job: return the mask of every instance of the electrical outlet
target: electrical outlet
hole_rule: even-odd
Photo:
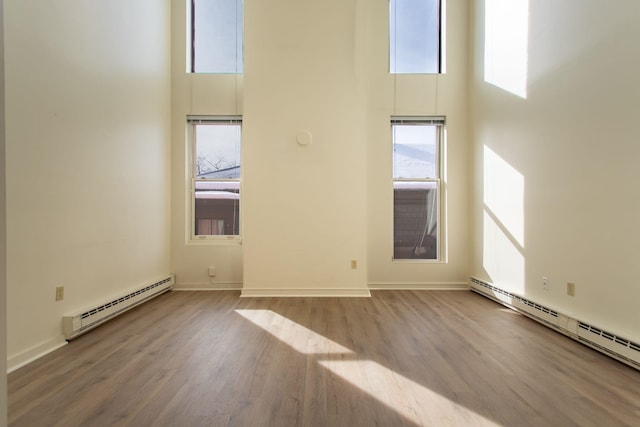
[[[571,282],[567,282],[566,293],[570,296],[575,296],[575,283]]]
[[[351,260],[351,269],[357,269],[357,260]]]
[[[214,266],[210,266],[208,269],[208,274],[210,277],[214,277],[216,274],[216,267]]]
[[[550,290],[549,289],[549,279],[547,277],[543,277],[542,279],[543,289],[546,291]]]
[[[64,287],[62,286],[58,286],[60,287],[56,287],[55,300],[58,301],[63,300],[64,298]]]

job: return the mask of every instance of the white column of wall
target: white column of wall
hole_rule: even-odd
[[[243,295],[273,294],[350,295],[367,295],[366,270],[366,136],[362,66],[358,58],[358,48],[357,1],[332,0],[321,2],[305,2],[303,8],[296,0],[284,0],[275,8],[267,2],[247,1],[245,5],[244,154],[243,160],[244,220],[244,276]],[[304,145],[305,135],[310,135],[312,140]]]

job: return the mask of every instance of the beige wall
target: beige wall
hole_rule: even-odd
[[[4,70],[4,1],[0,0],[0,307],[4,308],[0,314],[0,427],[7,426],[7,394],[6,357],[7,353],[6,348],[7,317],[6,316],[6,186],[5,163],[5,119]]]
[[[169,225],[170,31],[170,1],[145,0],[77,1],[15,0],[5,4],[6,125],[7,187],[7,236],[8,346],[9,368],[62,343],[61,316],[91,305],[169,273]],[[54,302],[55,286],[65,286],[65,300]]]
[[[388,1],[368,2],[367,51],[368,66],[367,85],[367,125],[365,129],[367,140],[367,203],[368,219],[367,250],[369,267],[368,280],[373,287],[418,287],[433,288],[463,286],[467,282],[469,254],[468,249],[468,186],[467,75],[468,2],[463,0],[447,0],[446,5],[446,73],[439,75],[392,75],[388,74]],[[446,233],[446,263],[404,262],[392,262],[393,242],[391,137],[389,119],[393,115],[446,115],[447,126],[445,174],[443,184],[446,208],[446,219],[440,225]]]
[[[475,233],[472,273],[555,309],[636,341],[640,340],[640,313],[637,309],[640,293],[637,279],[640,272],[638,237],[640,233],[640,193],[637,186],[640,181],[640,132],[637,123],[640,112],[640,48],[636,42],[640,36],[640,3],[630,0],[616,2],[615,7],[605,1],[530,1],[528,6],[527,95],[523,98],[485,80],[485,29],[497,29],[497,23],[485,24],[485,10],[490,10],[490,0],[476,1],[473,16],[475,42],[472,80],[475,200],[472,212]],[[565,293],[567,281],[576,282],[576,295],[572,298]],[[542,276],[550,279],[550,290],[543,290]]]
[[[230,74],[187,74],[186,38],[187,2],[183,0],[172,0],[172,80],[171,84],[172,96],[172,147],[171,151],[172,171],[171,268],[176,275],[176,287],[208,289],[239,288],[242,282],[242,246],[237,243],[207,244],[197,243],[189,243],[188,214],[190,180],[190,172],[187,166],[188,148],[186,133],[186,115],[242,115],[243,76]],[[208,275],[208,266],[216,266],[216,276],[212,279]]]
[[[324,290],[328,293],[366,292],[366,152],[363,65],[357,58],[362,45],[362,30],[358,23],[363,6],[359,1],[330,0],[297,7],[297,0],[282,0],[275,5],[258,1],[246,1],[244,127],[245,144],[243,180],[244,198],[244,294],[292,289],[297,293]],[[295,139],[299,131],[309,131],[314,137],[309,146],[300,146]],[[359,269],[351,270],[351,260],[359,261]]]
[[[466,70],[467,60],[467,1],[448,0],[447,74],[436,76],[389,76],[388,71],[388,3],[357,0],[325,2],[298,7],[292,0],[268,4],[253,0],[245,0],[245,76],[219,75],[190,75],[185,72],[185,1],[173,0],[173,171],[172,268],[177,276],[178,288],[208,288],[243,287],[257,291],[297,289],[306,292],[325,288],[337,294],[363,290],[368,283],[377,286],[455,286],[466,283],[468,260],[468,207]],[[446,115],[448,122],[447,201],[448,263],[392,262],[392,215],[391,157],[389,116],[394,115]],[[244,115],[243,138],[243,244],[189,244],[186,225],[188,198],[184,117],[188,114],[240,114]],[[310,131],[314,138],[311,146],[299,147],[295,137],[300,130]],[[207,266],[217,266],[216,278],[207,277]],[[357,270],[350,269],[351,259],[359,261]],[[283,207],[276,211],[270,208],[275,204]]]

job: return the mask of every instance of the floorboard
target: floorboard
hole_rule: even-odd
[[[109,322],[48,355],[8,375],[9,426],[501,426],[637,426],[640,419],[640,372],[597,352],[470,291],[372,291],[372,298],[240,298],[238,291],[211,292],[169,292]]]

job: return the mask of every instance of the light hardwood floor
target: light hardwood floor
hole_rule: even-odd
[[[640,426],[640,372],[598,353],[470,291],[374,291],[371,298],[239,298],[239,292],[169,292],[88,333],[60,349],[8,376],[10,426],[468,426],[487,425],[514,426]]]

